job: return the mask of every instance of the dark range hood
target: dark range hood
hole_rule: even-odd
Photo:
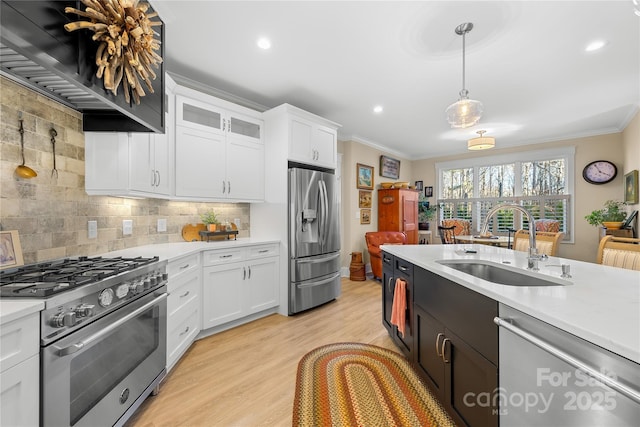
[[[63,12],[67,5],[84,11],[84,5],[78,1],[9,1],[1,0],[0,58],[1,74],[18,82],[67,106],[83,113],[83,127],[85,131],[103,131],[164,132],[164,64],[154,70],[158,76],[152,82],[154,93],[145,88],[146,96],[142,97],[138,106],[131,98],[131,103],[126,103],[121,86],[116,97],[105,90],[101,80],[96,77],[95,55],[98,44],[91,39],[93,32],[86,29],[69,33],[63,28],[65,23],[85,19]],[[164,47],[164,25],[154,27],[160,35],[159,39]],[[164,48],[161,46],[160,56],[164,57]]]

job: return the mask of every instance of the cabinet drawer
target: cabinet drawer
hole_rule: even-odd
[[[249,253],[248,255],[249,259],[253,259],[279,255],[278,246],[279,245],[273,244],[269,245],[262,245],[249,248]]]
[[[0,329],[0,370],[4,371],[12,367],[34,355],[39,353],[39,326],[39,313],[34,313],[30,315],[13,321],[3,325]]]
[[[391,255],[383,251],[382,254],[382,260],[383,266],[387,266],[391,268],[392,270],[394,267],[394,257]]]
[[[169,324],[167,335],[167,367],[171,368],[189,347],[199,332],[199,323],[200,313],[197,304],[196,304],[194,309],[183,318],[181,322]]]
[[[167,300],[167,306],[168,316],[170,317],[182,309],[193,300],[198,298],[200,292],[201,276],[198,271],[194,271],[186,275],[181,277],[181,282],[179,286],[169,291],[169,296]]]
[[[169,262],[167,267],[167,271],[169,278],[170,288],[173,281],[180,276],[189,272],[196,270],[200,268],[200,253],[196,253]]]
[[[396,275],[401,276],[406,279],[413,279],[413,274],[414,268],[413,264],[406,261],[400,258],[395,258],[395,269]]]
[[[0,375],[0,404],[1,424],[4,426],[37,426],[39,419],[39,355],[35,355],[30,358],[9,369],[3,371]]]
[[[227,263],[239,261],[245,259],[244,251],[241,249],[232,249],[230,250],[222,250],[208,251],[204,252],[204,257],[203,262],[204,266],[210,266]]]

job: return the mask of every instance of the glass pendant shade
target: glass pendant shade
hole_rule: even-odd
[[[452,104],[446,109],[446,113],[448,122],[452,128],[465,128],[475,125],[481,118],[483,111],[483,106],[481,102],[475,100],[469,99],[468,92],[465,87],[465,35],[473,29],[473,23],[464,23],[455,28],[456,34],[461,35],[463,40],[462,47],[462,89],[459,93],[460,97],[458,101]]]
[[[461,96],[461,98],[456,102],[452,104],[446,109],[447,119],[452,128],[466,128],[475,125],[481,118],[483,111],[483,104],[479,101],[469,99],[465,96]]]
[[[487,131],[481,130],[476,132],[481,136],[468,140],[468,150],[481,150],[490,149],[495,147],[495,138],[491,137],[484,137],[483,134]]]

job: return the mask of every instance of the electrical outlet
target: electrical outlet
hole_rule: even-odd
[[[123,220],[123,235],[131,235],[133,231],[133,221],[131,220]]]
[[[157,231],[160,232],[166,232],[167,230],[167,220],[165,219],[158,219],[157,222]]]
[[[89,239],[93,239],[97,238],[98,231],[97,226],[97,221],[93,220],[89,220],[91,221],[88,221],[88,237]]]
[[[240,218],[235,218],[234,221],[235,226],[236,224],[237,229],[240,229],[241,227],[241,222]]]

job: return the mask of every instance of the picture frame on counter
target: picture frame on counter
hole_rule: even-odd
[[[388,156],[380,155],[380,176],[395,179],[399,179],[400,173],[400,160],[394,159]]]
[[[624,183],[625,187],[624,194],[624,202],[628,204],[638,204],[639,200],[638,187],[639,174],[638,170],[634,170],[624,175]]]
[[[357,173],[356,177],[357,181],[357,188],[367,190],[373,190],[374,186],[374,181],[373,168],[374,167],[358,163],[357,166]]]
[[[0,231],[0,270],[24,265],[23,255],[18,232],[17,230],[9,230],[7,231]]]
[[[371,209],[361,209],[360,212],[360,224],[370,224],[371,222]]]

